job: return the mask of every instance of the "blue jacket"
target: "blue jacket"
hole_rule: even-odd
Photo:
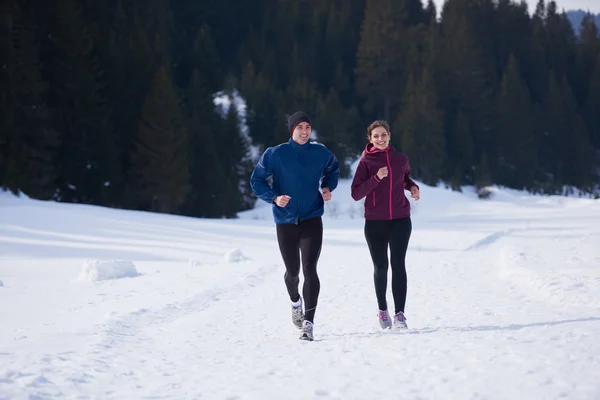
[[[323,188],[327,187],[332,193],[337,186],[340,171],[338,161],[334,155],[322,144],[308,142],[302,146],[291,139],[287,142],[274,147],[267,148],[261,157],[251,176],[250,183],[254,193],[257,197],[271,204],[274,219],[276,224],[297,224],[305,220],[324,215],[324,203],[319,187]],[[281,195],[287,195],[291,197],[287,205],[283,208],[278,206],[274,202],[275,198]],[[267,182],[272,176],[272,186]]]

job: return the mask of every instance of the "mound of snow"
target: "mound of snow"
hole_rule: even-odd
[[[80,281],[92,282],[115,279],[130,277],[135,277],[140,275],[135,266],[131,261],[115,260],[86,260],[84,263],[83,268],[79,277]]]
[[[189,260],[189,266],[192,267],[201,266],[203,264],[202,261],[198,260]]]
[[[229,263],[232,263],[244,261],[248,259],[243,253],[240,249],[231,249],[225,256],[225,261]]]
[[[0,280],[0,287],[4,286],[3,282]]]

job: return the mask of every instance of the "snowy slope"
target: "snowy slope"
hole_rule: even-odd
[[[364,240],[361,204],[351,201],[348,182],[342,182],[327,207],[324,244],[319,267],[322,289],[315,321],[315,342],[298,341],[298,331],[293,327],[283,280],[283,271],[268,205],[260,203],[237,220],[204,220],[85,206],[48,203],[0,195],[0,399],[452,399],[599,399],[600,391],[600,202],[587,199],[533,196],[500,189],[491,201],[479,201],[471,192],[457,193],[422,185],[422,199],[413,206],[413,233],[407,258],[409,287],[406,313],[410,330],[400,334],[378,332],[371,263]]]

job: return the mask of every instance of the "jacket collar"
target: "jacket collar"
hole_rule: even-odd
[[[366,144],[365,151],[365,155],[369,155],[379,153],[383,153],[390,152],[394,151],[393,147],[390,144],[386,149],[382,150],[378,149],[370,142]]]
[[[293,148],[299,150],[308,148],[311,142],[310,141],[310,140],[306,143],[302,145],[296,142],[290,137],[289,141],[288,142]]]

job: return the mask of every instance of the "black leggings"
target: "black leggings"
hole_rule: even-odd
[[[300,297],[298,289],[299,284],[300,262],[302,260],[302,268],[304,277],[303,294],[305,309],[305,319],[313,323],[320,289],[320,282],[317,273],[317,263],[321,252],[323,232],[322,217],[317,217],[295,224],[277,224],[277,239],[286,270],[284,278],[288,293],[292,302],[298,301]]]
[[[412,225],[410,217],[391,220],[365,220],[364,232],[374,266],[374,278],[375,290],[379,309],[383,311],[387,309],[386,295],[388,268],[388,244],[391,254],[392,284],[392,290],[395,306],[395,313],[400,311],[404,312],[407,292],[407,277],[405,263],[405,258],[412,229]]]

